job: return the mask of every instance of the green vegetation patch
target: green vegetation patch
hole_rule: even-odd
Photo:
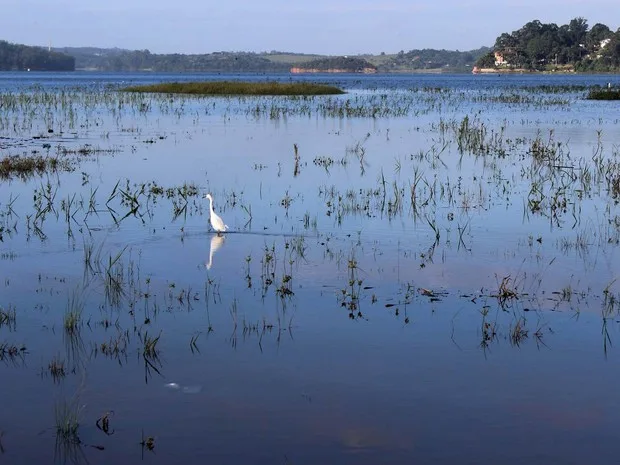
[[[591,89],[587,97],[587,98],[593,100],[620,100],[620,89]]]
[[[68,162],[64,162],[55,157],[44,157],[39,155],[25,156],[9,155],[0,160],[0,179],[9,179],[15,176],[21,177],[23,179],[39,174],[39,175],[49,171],[52,172],[62,170],[66,171],[70,170],[70,166]]]
[[[0,39],[0,71],[23,71],[27,70],[40,71],[75,71],[75,58],[66,54],[50,51],[43,48],[10,43]]]
[[[321,71],[340,70],[350,72],[361,72],[369,70],[376,71],[376,66],[364,59],[353,57],[329,57],[313,60],[305,63],[301,63],[297,66],[302,69],[312,69]]]
[[[530,21],[518,30],[511,33],[506,32],[497,37],[494,48],[480,57],[476,63],[478,67],[510,70],[523,69],[556,72],[569,72],[573,70],[580,72],[616,72],[620,67],[620,30],[614,32],[606,25],[599,23],[590,28],[586,19],[579,17],[573,19],[567,24],[559,26],[554,23],[542,23],[538,20]]]
[[[129,92],[158,93],[170,93],[204,95],[325,95],[343,94],[344,91],[334,86],[311,83],[300,83],[258,82],[220,81],[215,82],[190,82],[184,83],[174,82],[140,86],[131,86],[122,90]]]

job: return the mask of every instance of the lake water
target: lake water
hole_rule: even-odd
[[[607,464],[616,461],[620,403],[616,398],[619,330],[620,158],[620,114],[617,103],[584,99],[590,86],[620,85],[618,76],[347,75],[343,76],[0,73],[0,155],[3,161],[39,157],[49,165],[34,174],[5,171],[0,184],[0,400],[0,463],[302,464],[451,463]],[[205,79],[310,80],[342,86],[345,95],[304,98],[272,97],[181,97],[125,94],[117,90],[126,85]],[[221,236],[210,230],[208,192],[214,196],[214,208],[231,230]]]

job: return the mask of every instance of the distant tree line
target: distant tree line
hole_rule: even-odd
[[[76,68],[101,71],[130,71],[175,72],[221,72],[225,73],[244,72],[284,72],[289,70],[290,66],[285,63],[277,63],[258,54],[246,52],[218,52],[207,54],[155,54],[147,50],[99,49],[93,48],[64,48],[59,49],[76,57]]]
[[[288,54],[297,59],[289,61],[273,58],[273,55],[283,55],[283,52],[254,53],[248,52],[216,52],[208,54],[185,55],[181,54],[155,54],[147,50],[106,49],[86,47],[82,48],[60,48],[55,50],[75,56],[77,69],[105,71],[196,72],[221,72],[225,73],[244,72],[262,72],[267,73],[288,72],[291,67],[323,69],[347,69],[353,72],[366,68],[375,68],[381,72],[406,71],[441,68],[447,71],[464,71],[471,68],[479,57],[489,51],[487,47],[465,52],[427,49],[423,50],[413,50],[392,55],[371,55],[342,57],[324,57],[312,62],[300,62],[298,54]]]
[[[553,69],[554,67],[569,66],[578,71],[612,71],[620,68],[620,29],[614,33],[608,26],[598,23],[590,29],[586,20],[580,17],[571,20],[568,24],[560,26],[553,23],[546,24],[536,20],[529,22],[517,31],[502,34],[497,38],[493,49],[479,59],[476,65],[480,67],[510,67],[536,70]]]
[[[388,72],[412,70],[443,69],[446,71],[464,71],[471,68],[481,56],[489,51],[489,47],[483,47],[479,49],[468,51],[459,51],[428,49],[415,49],[407,52],[401,51],[397,54],[388,57],[384,62],[379,65],[379,71]]]
[[[351,73],[360,72],[367,70],[376,70],[376,66],[365,59],[356,57],[341,56],[339,57],[329,57],[313,60],[295,65],[296,67],[304,69],[313,69],[321,71],[326,71],[332,69],[344,70]]]
[[[10,42],[0,40],[0,70],[5,71],[23,71],[27,70],[38,71],[73,71],[75,68],[75,58],[71,56],[53,51],[49,51],[43,48],[9,43]]]

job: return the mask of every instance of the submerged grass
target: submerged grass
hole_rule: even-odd
[[[307,95],[328,95],[341,94],[345,93],[338,87],[320,84],[303,82],[291,83],[267,82],[246,82],[221,81],[217,82],[189,82],[185,83],[173,82],[150,85],[128,87],[122,90],[129,92],[166,93],[206,95],[288,95],[292,96]]]

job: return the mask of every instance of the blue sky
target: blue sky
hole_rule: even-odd
[[[246,1],[238,0],[89,0],[1,0],[0,39],[32,45],[112,47],[149,50],[154,53],[207,53],[215,51],[266,51],[275,50],[327,54],[390,53],[417,48],[437,48],[467,50],[493,44],[497,36],[503,32],[512,32],[533,19],[562,25],[579,16],[585,17],[591,27],[599,21],[615,31],[620,25],[620,11],[617,0],[393,0],[315,0],[311,1],[279,0]]]

